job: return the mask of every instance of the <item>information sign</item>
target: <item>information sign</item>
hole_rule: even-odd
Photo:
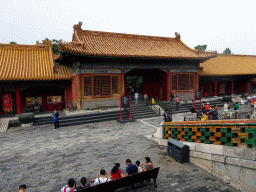
[[[200,91],[196,91],[195,94],[195,100],[200,100],[201,98],[201,92]]]
[[[129,96],[122,96],[121,99],[121,107],[124,108],[129,108],[130,103]]]

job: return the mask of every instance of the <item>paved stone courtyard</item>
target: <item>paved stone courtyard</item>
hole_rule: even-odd
[[[180,164],[166,155],[166,147],[159,146],[147,137],[156,132],[155,126],[159,126],[162,121],[162,117],[152,118],[153,119],[138,120],[133,123],[120,124],[116,121],[103,122],[63,128],[56,130],[51,126],[43,126],[22,128],[20,127],[11,128],[6,132],[0,134],[0,145],[1,149],[0,154],[0,182],[1,190],[5,192],[11,192],[16,191],[21,184],[27,184],[27,192],[52,192],[59,191],[67,182],[68,178],[74,178],[78,184],[81,177],[85,176],[89,181],[99,176],[100,169],[103,168],[109,173],[115,162],[121,163],[121,170],[125,173],[125,159],[130,158],[134,164],[136,160],[144,161],[144,156],[150,156],[155,167],[161,166],[157,181],[158,188],[154,189],[153,182],[135,185],[136,191],[149,192],[147,191],[198,192],[210,191],[215,192],[236,192],[236,189],[213,176],[205,171],[190,163]],[[117,191],[133,191],[125,188]]]

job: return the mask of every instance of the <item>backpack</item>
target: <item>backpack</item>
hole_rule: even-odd
[[[237,110],[237,106],[235,104],[234,109],[235,110]]]

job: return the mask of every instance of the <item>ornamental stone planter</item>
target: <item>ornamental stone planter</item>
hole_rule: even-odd
[[[32,126],[34,121],[34,114],[32,113],[23,113],[19,115],[18,118],[21,123],[21,126],[24,127]]]
[[[223,101],[231,102],[230,101],[232,100],[232,96],[231,95],[229,96],[223,96]]]

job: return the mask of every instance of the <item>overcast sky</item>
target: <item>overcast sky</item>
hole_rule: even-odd
[[[14,41],[20,44],[35,44],[37,39],[41,41],[46,38],[53,39],[61,39],[64,41],[72,41],[73,25],[81,21],[83,30],[91,30],[113,32],[145,35],[171,37],[175,37],[175,32],[180,32],[181,40],[190,47],[193,48],[197,45],[207,45],[207,50],[216,50],[221,54],[225,48],[229,47],[234,54],[239,54],[256,55],[256,32],[255,21],[256,15],[255,6],[256,2],[252,0],[216,0],[212,1],[202,0],[157,0],[153,1],[149,0],[78,0],[0,0],[0,43],[7,43]]]

